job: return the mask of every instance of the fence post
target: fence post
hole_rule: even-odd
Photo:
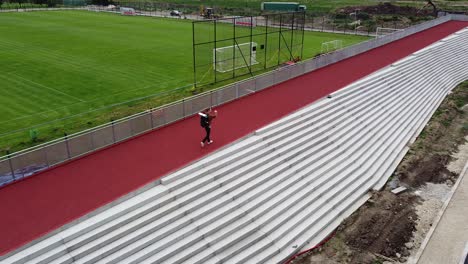
[[[183,114],[183,118],[185,118],[186,117],[185,112],[185,96],[182,100]]]
[[[112,119],[111,123],[112,127],[113,143],[116,143],[115,129],[114,125],[114,121]]]
[[[335,17],[333,17],[332,26],[332,32],[335,32]]]
[[[13,180],[17,180],[16,179],[12,163],[11,159],[11,155],[9,150],[6,151],[7,154],[10,168],[13,179]]]
[[[211,90],[210,93],[210,107],[213,107],[213,90]]]
[[[95,145],[94,138],[95,131],[90,131],[89,136],[90,134],[91,140],[91,148],[94,152],[95,149]]]
[[[50,167],[49,163],[48,158],[47,152],[45,147],[43,148],[44,156],[46,163],[47,167]]]
[[[326,16],[322,16],[322,27],[321,31],[323,32],[324,31],[325,17]]]
[[[253,89],[256,93],[258,90],[258,77],[257,75],[254,79],[254,89]]]
[[[151,126],[152,130],[154,127],[154,122],[153,115],[154,109],[152,108],[150,108],[149,113],[150,114]]]
[[[68,137],[67,133],[64,133],[66,147],[67,149],[67,153],[68,159],[71,159],[71,156],[69,144]]]

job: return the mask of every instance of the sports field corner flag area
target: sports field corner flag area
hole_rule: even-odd
[[[211,153],[258,129],[335,91],[371,73],[467,26],[468,22],[451,21],[340,62],[323,68],[230,103],[218,107],[219,116],[212,125],[212,137],[215,143],[200,149],[200,144],[204,131],[200,128],[198,116],[194,116],[62,165],[0,189],[0,199],[2,203],[0,210],[0,255],[3,255],[93,211],[98,208],[163,176]]]

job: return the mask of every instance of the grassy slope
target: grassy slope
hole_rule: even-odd
[[[125,17],[111,14],[67,11],[63,12],[0,13],[0,113],[0,133],[30,126],[52,120],[110,105],[190,84],[192,80],[192,38],[190,22],[142,17]],[[85,126],[93,126],[97,123],[108,122],[117,111],[121,116],[146,109],[148,105],[132,104],[115,109],[98,112],[95,114],[73,119],[73,130],[81,129]],[[305,37],[304,57],[311,57],[319,52],[322,42],[341,38],[346,46],[361,41],[366,37],[306,32]],[[58,135],[62,135],[63,131],[53,131],[40,132],[43,141]],[[17,144],[17,140],[0,138],[0,146]],[[23,141],[28,134],[26,130],[21,136]]]
[[[381,2],[385,2],[380,0],[300,0],[296,1],[284,0],[276,0],[270,2],[298,2],[306,5],[308,10],[313,11],[321,11],[328,12],[335,9],[339,7],[347,6],[364,5],[372,5]],[[221,0],[199,0],[196,4],[207,6],[221,7],[226,8],[243,8],[260,9],[261,3],[264,2],[269,2],[262,0],[233,0],[229,1]],[[153,0],[156,2],[171,3],[193,5],[195,1],[191,0]]]
[[[387,0],[299,0],[295,1],[287,0],[275,0],[275,2],[298,2],[306,5],[308,10],[314,12],[328,12],[336,10],[338,8],[349,6],[357,6],[374,5],[385,2],[391,2],[394,4],[405,6],[407,5],[412,6],[421,7],[425,5],[427,1],[421,0],[400,0],[396,1],[392,0],[391,1]],[[171,3],[190,5],[196,5],[212,6],[216,7],[241,9],[245,8],[257,10],[259,9],[262,2],[266,0],[232,0],[228,1],[224,0],[201,0],[197,1],[189,0],[152,0],[156,2]],[[439,7],[445,9],[447,8],[455,10],[465,10],[468,4],[468,0],[434,0],[433,2]]]

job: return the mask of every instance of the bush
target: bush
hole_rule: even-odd
[[[33,129],[31,130],[30,131],[30,136],[31,142],[37,142],[38,140],[38,134],[37,130]]]
[[[343,13],[337,13],[336,15],[335,13],[335,18],[338,19],[347,19],[348,17],[348,15]]]
[[[364,20],[368,20],[370,19],[370,15],[368,13],[364,12],[359,12],[357,15],[357,19]]]

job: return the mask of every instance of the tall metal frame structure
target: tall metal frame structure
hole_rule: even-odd
[[[303,57],[304,34],[305,22],[305,12],[289,12],[287,13],[275,13],[258,16],[238,17],[204,20],[192,22],[192,35],[193,69],[194,83],[195,87],[213,84],[233,79],[247,75],[253,76],[255,73],[265,71],[283,64],[289,61],[294,61]],[[218,60],[216,49],[223,47],[232,47],[232,56],[233,70],[229,74],[218,72],[216,68]],[[252,43],[259,43],[260,50],[255,50],[260,62],[255,65],[248,62],[252,57]],[[239,46],[248,42],[250,43],[249,54],[245,54]],[[236,60],[242,58],[246,66],[241,69],[236,69]],[[271,61],[276,58],[275,64]]]

